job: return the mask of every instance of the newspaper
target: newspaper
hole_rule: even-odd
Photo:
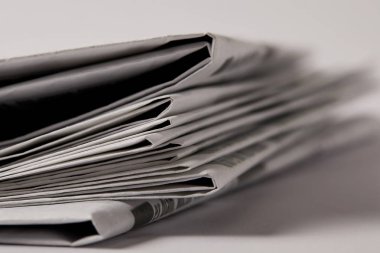
[[[373,121],[346,113],[350,102],[372,88],[360,71],[332,72],[317,70],[308,66],[299,52],[277,46],[240,41],[214,34],[194,34],[99,46],[4,60],[0,62],[0,243],[77,246],[98,242],[162,218],[266,177],[306,157],[330,150],[373,134],[377,130]]]

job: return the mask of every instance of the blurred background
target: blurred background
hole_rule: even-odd
[[[172,34],[211,32],[253,41],[268,42],[309,51],[311,63],[326,69],[342,69],[360,67],[370,68],[374,77],[380,80],[380,0],[321,0],[309,1],[301,0],[263,1],[249,0],[245,1],[201,0],[184,1],[168,0],[155,1],[141,0],[64,0],[60,1],[50,0],[21,1],[17,0],[0,0],[0,58],[7,58],[50,51],[147,38]],[[113,252],[128,249],[138,252],[157,250],[171,252],[183,251],[193,252],[197,250],[214,252],[247,251],[270,252],[274,251],[291,252],[303,251],[314,252],[378,252],[380,245],[380,141],[373,140],[332,154],[298,164],[290,171],[257,185],[199,207],[178,216],[89,248],[76,250],[82,252]],[[374,92],[357,103],[353,109],[380,116],[380,92]],[[20,252],[27,249],[21,246],[0,246],[0,252]],[[33,248],[27,250],[52,252],[49,248]],[[54,252],[67,252],[73,249],[56,248]]]

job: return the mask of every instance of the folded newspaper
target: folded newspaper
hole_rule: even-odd
[[[75,246],[98,242],[150,223],[199,203],[224,194],[230,190],[256,181],[307,157],[371,136],[377,126],[372,120],[346,113],[351,100],[370,90],[370,84],[360,72],[340,73],[329,73],[304,66],[303,54],[276,46],[244,42],[213,34],[194,35],[175,36],[64,51],[0,61],[0,243]]]

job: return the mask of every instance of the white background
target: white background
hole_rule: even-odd
[[[338,0],[308,1],[304,0],[230,1],[215,0],[163,1],[66,0],[60,1],[0,1],[0,59],[62,49],[140,39],[171,34],[212,32],[257,41],[266,41],[309,50],[313,53],[313,61],[322,67],[333,68],[359,66],[371,66],[376,76],[380,71],[380,1],[360,0]],[[380,141],[375,140],[356,147],[351,147],[323,158],[298,164],[294,170],[259,185],[214,201],[164,221],[89,248],[74,249],[78,252],[196,252],[232,252],[338,252],[380,252]],[[70,252],[75,250],[67,248],[50,248],[11,246],[0,246],[0,252]],[[380,111],[380,96],[375,94],[361,102],[366,109],[376,113]]]

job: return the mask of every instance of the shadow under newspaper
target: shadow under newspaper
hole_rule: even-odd
[[[327,154],[309,159],[291,166],[285,171],[257,183],[227,194],[221,198],[217,198],[203,205],[201,204],[190,211],[171,217],[164,221],[159,222],[100,243],[95,244],[90,248],[133,248],[134,245],[164,237],[199,236],[267,236],[285,234],[295,229],[315,226],[322,222],[332,222],[344,219],[348,222],[351,220],[364,219],[376,220],[380,219],[380,204],[377,200],[380,193],[378,185],[380,178],[380,171],[378,167],[380,160],[380,137],[356,143]]]

